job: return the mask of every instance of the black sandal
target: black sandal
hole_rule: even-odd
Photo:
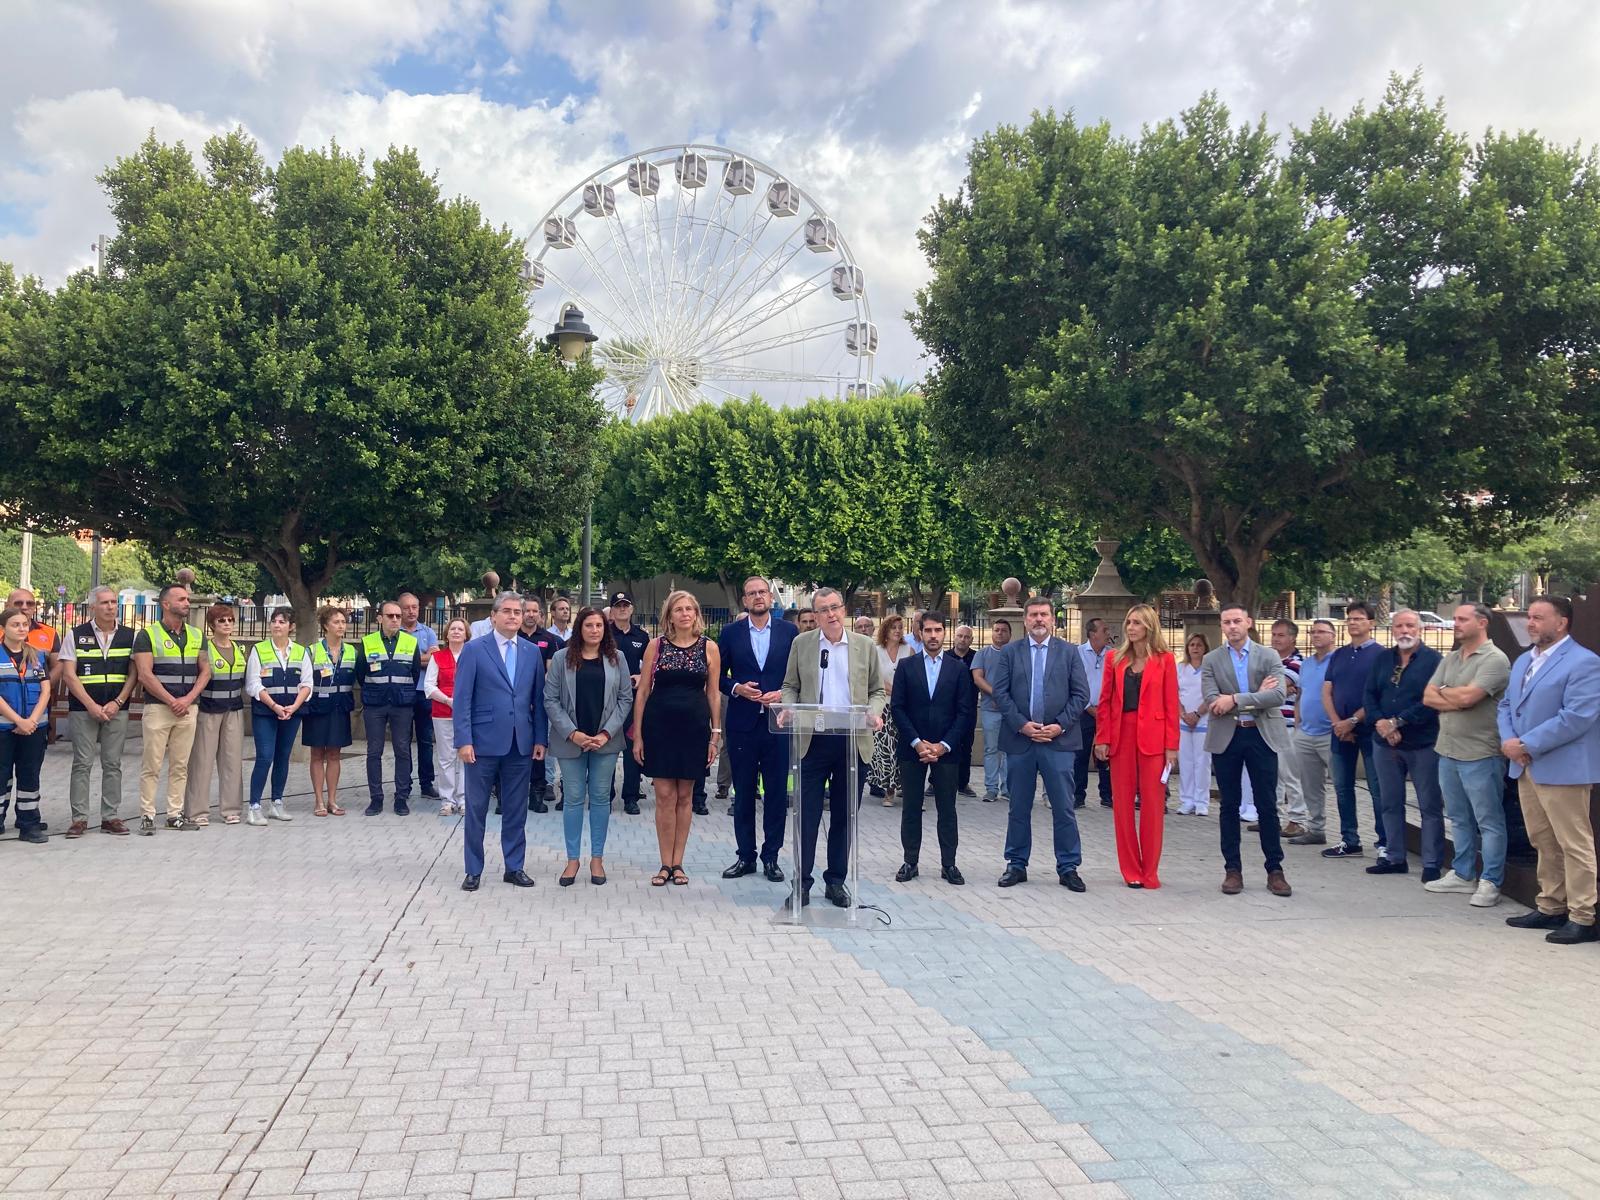
[[[661,887],[667,884],[671,875],[672,869],[665,864],[662,864],[659,871],[651,878],[650,883],[652,887]]]
[[[671,877],[671,881],[674,885],[681,886],[686,886],[689,882],[689,878],[684,871],[681,865],[670,867]]]

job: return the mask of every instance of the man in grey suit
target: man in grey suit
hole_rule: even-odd
[[[1080,893],[1087,890],[1077,871],[1082,859],[1081,841],[1074,809],[1073,783],[1075,755],[1081,743],[1080,718],[1089,701],[1089,685],[1078,649],[1054,636],[1054,608],[1048,600],[1034,596],[1024,609],[1025,638],[1006,646],[991,671],[992,697],[1002,717],[1001,748],[1006,755],[1010,810],[1006,838],[1006,870],[998,881],[1001,888],[1026,882],[1032,839],[1031,820],[1036,781],[1042,779],[1051,806],[1057,874],[1061,885]]]
[[[1243,773],[1248,772],[1253,795],[1270,798],[1277,794],[1277,755],[1288,749],[1288,735],[1281,713],[1286,693],[1283,664],[1277,652],[1250,639],[1251,616],[1242,605],[1225,605],[1220,613],[1224,644],[1206,655],[1202,665],[1202,702],[1209,716],[1205,748],[1213,757],[1213,768],[1223,803],[1219,821],[1225,876],[1221,891],[1232,896],[1242,891],[1240,813]],[[1269,892],[1287,898],[1292,892],[1283,872],[1279,817],[1275,803],[1259,804],[1259,836],[1265,859]]]

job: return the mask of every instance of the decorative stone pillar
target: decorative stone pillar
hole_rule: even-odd
[[[1210,648],[1215,649],[1221,644],[1220,609],[1215,596],[1214,586],[1208,579],[1202,578],[1194,581],[1193,590],[1196,596],[1195,608],[1182,614],[1184,643],[1196,632],[1204,635]],[[1186,661],[1181,647],[1173,647],[1180,661]]]
[[[1112,557],[1119,546],[1121,541],[1103,537],[1094,543],[1101,560],[1089,584],[1069,603],[1068,608],[1079,613],[1079,632],[1085,629],[1090,620],[1097,618],[1107,621],[1111,628],[1113,642],[1120,642],[1123,622],[1128,610],[1139,599],[1125,587]]]

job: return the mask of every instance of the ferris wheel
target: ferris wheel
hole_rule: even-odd
[[[869,389],[879,334],[871,319],[864,274],[831,216],[795,182],[747,155],[711,145],[678,145],[632,153],[593,174],[561,197],[530,236],[524,270],[535,331],[571,324],[575,307],[596,335],[592,353],[607,375],[600,392],[609,409],[634,421],[754,393],[778,405],[819,395],[860,396]]]

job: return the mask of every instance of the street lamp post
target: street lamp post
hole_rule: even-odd
[[[582,311],[573,303],[563,305],[557,323],[545,340],[556,349],[562,361],[569,366],[578,362],[598,338],[586,322]],[[581,541],[581,585],[582,604],[586,606],[592,602],[592,501],[586,506]]]

